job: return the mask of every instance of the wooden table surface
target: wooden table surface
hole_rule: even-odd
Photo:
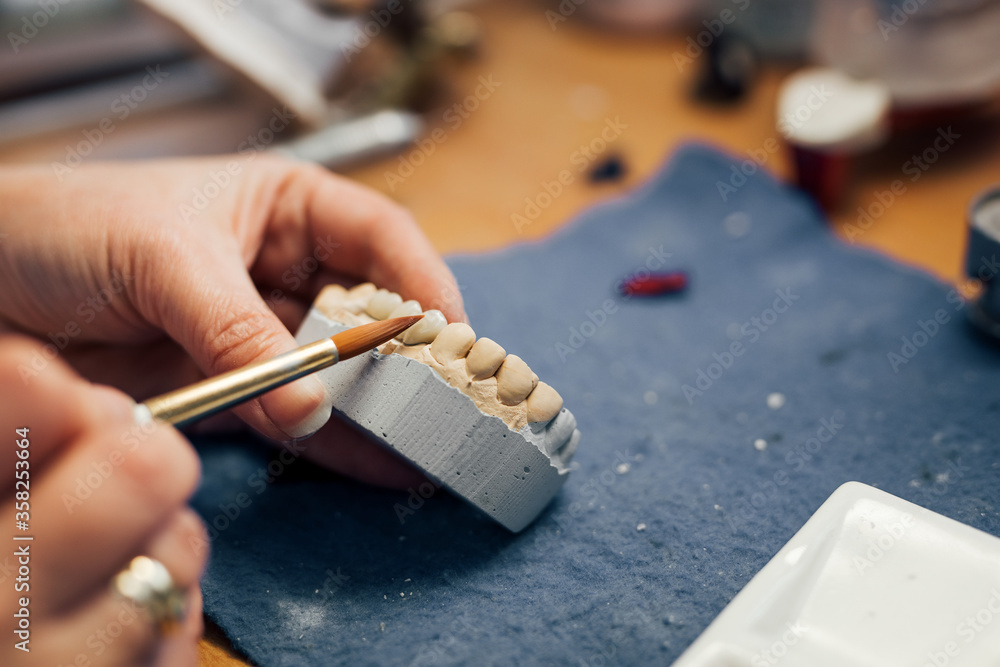
[[[546,235],[594,202],[626,193],[644,181],[681,144],[691,141],[707,142],[737,155],[762,148],[781,136],[775,131],[775,98],[778,85],[791,69],[769,65],[761,74],[752,94],[738,106],[719,108],[693,103],[688,95],[698,62],[680,71],[672,56],[683,49],[685,34],[653,38],[603,32],[583,21],[569,20],[552,30],[545,16],[545,6],[525,0],[477,5],[472,11],[481,19],[484,32],[481,57],[463,66],[451,83],[453,98],[448,105],[475,93],[483,80],[493,81],[491,93],[481,87],[478,107],[462,116],[446,115],[447,105],[429,114],[431,124],[442,127],[433,151],[403,154],[413,173],[395,156],[350,172],[349,176],[388,194],[411,209],[441,253],[483,251]],[[960,282],[965,239],[965,211],[972,196],[1000,180],[1000,130],[993,118],[954,122],[957,142],[914,182],[902,171],[909,157],[931,145],[937,128],[901,136],[856,165],[841,209],[831,214],[833,228],[844,238],[850,224],[856,227],[852,242],[877,249],[952,282]],[[622,130],[603,155],[620,155],[628,170],[625,179],[594,186],[575,170],[584,157],[577,151],[600,135],[608,122],[620,123]],[[565,169],[575,177],[529,224],[517,229],[512,214],[526,216],[526,198],[533,199]],[[217,629],[209,628],[201,647],[202,665],[242,665]],[[868,209],[895,179],[904,179],[907,189],[866,229],[857,228],[858,207]],[[790,176],[788,156],[782,151],[769,156],[765,168],[784,180]],[[52,159],[22,147],[13,152],[0,152],[0,160]]]

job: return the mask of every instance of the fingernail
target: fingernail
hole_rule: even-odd
[[[299,439],[312,435],[326,424],[332,414],[332,404],[325,387],[319,379],[313,376],[308,376],[265,395],[260,402],[264,411],[278,429],[292,438]]]
[[[118,390],[104,385],[92,384],[93,396],[106,414],[109,421],[117,422],[124,421],[133,422],[133,412],[136,406],[135,402],[125,394]]]
[[[289,435],[293,438],[298,439],[302,439],[311,436],[320,430],[330,419],[332,412],[332,405],[328,403],[320,406],[296,426],[288,431]]]

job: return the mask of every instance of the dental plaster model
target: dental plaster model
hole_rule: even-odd
[[[513,532],[519,531],[529,524],[553,498],[569,474],[569,462],[581,437],[575,419],[554,389],[537,378],[524,361],[488,338],[478,338],[467,323],[447,323],[440,310],[423,311],[419,303],[367,283],[348,289],[333,285],[322,290],[296,336],[299,343],[307,343],[363,323],[424,312],[423,320],[374,351],[317,373],[333,396],[333,409]]]

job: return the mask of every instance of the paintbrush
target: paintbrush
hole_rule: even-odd
[[[152,419],[182,426],[229,408],[292,381],[368,351],[393,338],[421,319],[424,315],[416,315],[375,322],[355,327],[264,361],[254,363],[148,400],[136,406],[137,422]]]

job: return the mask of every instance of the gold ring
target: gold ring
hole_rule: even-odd
[[[145,608],[161,633],[166,633],[179,626],[186,613],[185,592],[174,585],[173,579],[165,566],[157,560],[144,556],[137,556],[128,565],[112,579],[112,589],[118,596],[131,600],[141,607]]]

